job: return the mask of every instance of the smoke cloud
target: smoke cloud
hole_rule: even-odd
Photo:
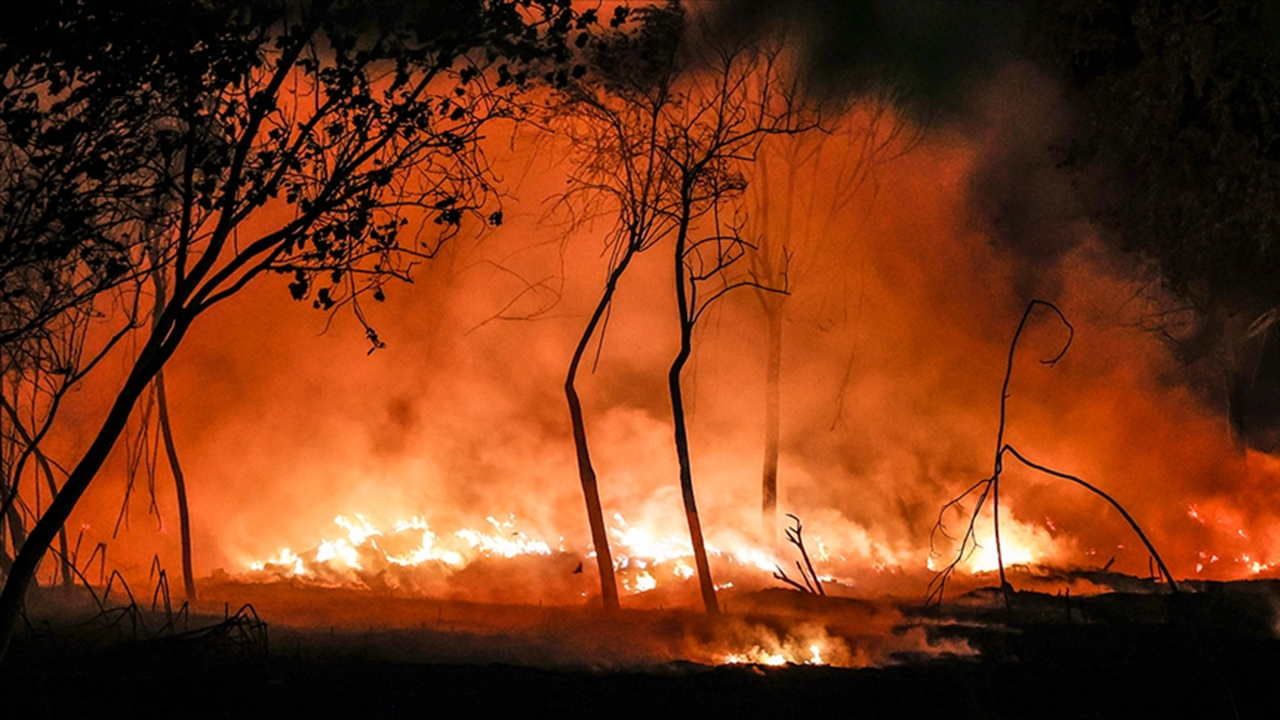
[[[790,240],[809,271],[795,275],[784,332],[780,509],[803,517],[807,535],[831,557],[825,566],[846,593],[924,592],[932,529],[942,504],[991,472],[1007,346],[1029,299],[1053,300],[1075,326],[1074,344],[1052,369],[1036,362],[1058,351],[1067,334],[1051,317],[1035,315],[1015,359],[1006,439],[1035,461],[1084,478],[1110,492],[1144,525],[1178,577],[1241,577],[1280,559],[1273,460],[1239,450],[1225,421],[1172,376],[1173,362],[1157,337],[1139,328],[1149,312],[1127,267],[1086,223],[1069,181],[1053,167],[1051,149],[1070,133],[1072,117],[1056,87],[1027,63],[1002,63],[1018,15],[1005,3],[993,17],[966,3],[794,4],[793,18],[820,18],[830,34],[808,38],[808,63],[834,78],[847,66],[911,57],[919,63],[902,71],[923,96],[959,110],[952,121],[921,125],[918,109],[897,106],[893,119],[910,127],[867,183],[828,211],[822,173],[774,162],[755,179],[830,216]],[[565,187],[554,144],[494,157],[511,190],[504,227],[477,237],[465,234],[417,269],[413,285],[391,287],[387,303],[365,308],[387,347],[371,354],[359,325],[346,313],[329,319],[289,299],[283,283],[261,282],[202,318],[167,370],[179,449],[189,470],[198,572],[245,572],[250,561],[316,544],[338,514],[360,514],[381,525],[416,515],[445,530],[514,517],[521,531],[584,558],[589,538],[562,389],[568,359],[606,274],[605,221],[568,232],[544,200]],[[622,285],[594,371],[581,386],[606,516],[674,538],[685,535],[665,378],[678,344],[669,250],[661,245],[639,258]],[[725,299],[700,326],[690,379],[695,483],[710,545],[726,545],[758,528],[764,399],[764,323],[758,299],[748,289]],[[1148,558],[1121,519],[1094,496],[1056,479],[1009,467],[1001,501],[1046,562],[1147,574]],[[160,557],[177,559],[172,493],[162,477],[156,489],[162,525],[146,513],[145,492],[131,500],[134,531],[114,541],[112,560],[142,570],[158,543]],[[124,491],[119,463],[76,512],[91,541],[106,540]],[[763,20],[765,4],[743,1],[730,7],[745,22]],[[820,152],[827,160],[859,150],[835,140]],[[902,37],[895,44],[851,42],[854,28],[867,37]]]

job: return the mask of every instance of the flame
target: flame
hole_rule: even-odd
[[[461,569],[481,556],[511,558],[520,555],[551,555],[548,543],[532,539],[516,528],[514,516],[504,522],[491,517],[486,518],[493,530],[462,528],[443,538],[431,529],[427,521],[418,516],[394,522],[389,531],[381,530],[359,513],[349,517],[338,514],[333,523],[346,531],[346,537],[322,539],[314,550],[299,554],[286,547],[270,558],[249,562],[249,571],[260,576],[252,579],[288,578],[314,582],[323,585],[365,585],[359,577],[359,571],[373,572],[388,567],[415,568],[430,566],[451,570]],[[406,540],[415,540],[417,544],[407,544]],[[353,578],[348,571],[357,571]],[[396,552],[396,547],[408,547]]]
[[[1006,514],[1007,506],[1001,508],[1001,553],[1005,566],[1047,564],[1051,563],[1061,556],[1061,551],[1050,532],[1053,528],[1051,520],[1046,519],[1046,529],[1036,525],[1021,522]],[[992,529],[988,526],[984,534],[980,534],[976,549],[968,556],[963,564],[967,571],[974,574],[996,571],[1000,564]]]
[[[854,664],[854,660],[841,640],[830,637],[824,628],[807,626],[796,629],[796,635],[785,635],[779,638],[773,636],[771,632],[760,630],[761,637],[744,649],[726,651],[714,656],[715,664],[748,664],[769,666],[800,665],[829,665],[848,666]]]
[[[336,516],[333,523],[344,531],[343,536],[322,538],[311,550],[299,553],[286,546],[267,559],[247,562],[250,581],[292,580],[327,586],[369,587],[374,577],[385,583],[388,571],[430,570],[445,576],[461,571],[480,558],[510,558],[553,554],[550,544],[521,532],[513,515],[501,521],[491,516],[486,518],[490,528],[465,527],[446,533],[439,533],[420,515],[392,523],[389,528],[380,528],[360,513]],[[696,576],[690,540],[678,533],[662,534],[632,524],[617,514],[610,530],[615,571],[622,590],[633,595],[648,593],[669,584],[685,584]],[[773,585],[773,569],[781,563],[773,554],[743,539],[735,539],[733,552],[709,544],[708,554],[736,569],[735,578],[744,571],[755,578],[757,587]],[[736,586],[728,577],[717,586],[722,590]],[[815,562],[827,562],[825,551]],[[595,553],[585,550],[581,556],[590,557]]]
[[[563,537],[555,551],[550,543],[522,531],[514,515],[486,518],[487,525],[440,531],[419,515],[381,526],[360,513],[336,516],[333,522],[343,533],[321,538],[310,550],[297,552],[286,546],[266,559],[250,561],[244,579],[257,582],[288,581],[330,587],[368,588],[383,587],[426,596],[452,594],[457,587],[446,583],[482,558],[492,561],[558,554],[576,566],[574,584],[564,584],[541,595],[541,601],[576,603],[592,597],[590,581],[580,582],[586,559],[595,556],[590,548],[565,550]],[[687,590],[697,577],[690,541],[680,530],[665,533],[614,514],[609,529],[614,564],[619,590],[634,597],[665,589]],[[857,585],[855,581],[842,579],[841,572],[873,571],[877,575],[901,573],[907,556],[867,541],[864,533],[835,532],[836,541],[814,535],[809,541],[811,562],[824,587],[839,594]],[[779,587],[774,574],[778,567],[791,574],[795,561],[785,544],[776,552],[740,535],[727,532],[708,545],[718,590]],[[1050,563],[1062,557],[1063,552],[1048,529],[1005,517],[1001,526],[1005,566]],[[998,566],[989,528],[959,568],[970,575],[991,572]],[[769,652],[734,651],[746,662],[763,663],[780,651],[763,645]],[[780,655],[788,663],[810,662],[807,645]],[[1258,573],[1272,567],[1246,556],[1241,561]],[[659,594],[654,602],[667,603],[670,597]],[[927,558],[930,570],[936,569],[937,559]],[[856,545],[846,557],[845,543]]]

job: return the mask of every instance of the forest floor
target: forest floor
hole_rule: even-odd
[[[582,608],[483,605],[272,585],[222,585],[207,588],[195,614],[132,606],[89,612],[82,598],[46,596],[33,605],[0,675],[0,716],[17,718],[168,717],[485,717],[546,709],[557,717],[616,716],[744,717],[789,716],[1000,718],[1280,717],[1280,644],[1275,631],[1280,582],[1200,583],[1176,595],[1144,581],[1108,578],[1112,591],[1082,597],[1023,590],[1006,601],[995,589],[980,589],[956,598],[934,615],[889,598],[874,601],[820,597],[782,590],[728,594],[726,616],[717,621],[687,610],[628,610],[613,619]],[[823,658],[858,666],[722,664],[725,652],[753,645],[769,649],[813,640],[823,642]]]

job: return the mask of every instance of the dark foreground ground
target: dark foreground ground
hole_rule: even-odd
[[[1194,593],[1117,592],[1084,599],[1020,592],[1009,610],[996,592],[973,593],[924,626],[940,647],[960,637],[982,654],[965,658],[943,653],[901,653],[886,666],[870,668],[720,666],[674,661],[627,666],[615,662],[533,667],[509,661],[458,661],[464,655],[507,657],[503,651],[475,652],[474,634],[466,627],[401,627],[355,633],[317,627],[263,627],[251,613],[183,620],[184,630],[139,635],[134,627],[157,619],[117,610],[106,633],[101,620],[73,625],[35,621],[18,640],[0,676],[0,718],[155,717],[527,717],[549,711],[552,717],[714,717],[993,718],[1280,717],[1280,643],[1274,635],[1274,583],[1204,586]],[[505,636],[511,648],[526,642],[533,657],[554,658],[555,636],[583,631],[561,618],[542,639],[514,630]],[[685,633],[716,633],[700,621],[666,617],[641,621]],[[860,610],[837,600],[828,611],[846,614]],[[448,646],[472,648],[451,655]]]

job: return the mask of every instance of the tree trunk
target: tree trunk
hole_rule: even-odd
[[[159,413],[158,421],[168,461],[175,486],[179,516],[182,570],[184,593],[188,603],[198,599],[192,564],[190,519],[185,477],[180,464],[173,436],[168,407],[163,368],[156,371],[154,382]],[[165,271],[160,270],[152,274],[156,295],[152,316],[153,332],[161,321],[167,303]],[[151,249],[153,266],[159,267],[161,262],[154,244]]]
[[[192,549],[189,508],[184,474],[180,465],[173,436],[168,409],[163,370],[156,372],[155,383],[159,415],[158,420],[176,490],[180,529],[181,555],[184,593],[188,603],[197,600],[197,592],[192,564]]]
[[[2,531],[0,534],[0,570],[7,575],[11,570],[13,559],[25,540],[25,530],[19,510],[9,493],[9,489],[5,483],[5,487],[0,487],[0,499],[4,500],[4,518],[0,522],[7,522],[9,530],[9,541],[7,545],[13,548],[13,556],[9,554]]]
[[[719,609],[704,542],[693,485],[691,462],[681,381],[682,371],[692,351],[692,335],[697,315],[695,309],[691,307],[690,288],[692,282],[689,277],[685,257],[690,220],[690,189],[687,184],[682,190],[682,214],[675,245],[675,285],[681,344],[668,375],[669,391],[671,396],[675,443],[679,465],[682,498],[694,553],[696,570],[704,606],[708,615],[719,615]]]
[[[74,584],[69,547],[65,525],[58,530],[59,549],[61,554],[60,568],[62,584],[68,587]],[[43,472],[49,489],[51,498],[56,498],[58,491],[52,468],[44,454],[37,449],[34,454],[38,464],[37,472]]]
[[[690,328],[682,333],[682,348],[669,372],[669,387],[672,401],[675,441],[680,471],[680,482],[684,507],[694,553],[696,570],[705,610],[710,615],[719,615],[719,608],[711,575],[697,508],[693,485],[690,455],[681,384],[681,373],[690,353]]]
[[[570,363],[565,382],[565,391],[570,413],[579,475],[583,491],[601,585],[602,601],[606,613],[620,610],[620,605],[608,537],[599,496],[597,478],[590,456],[581,402],[576,389],[576,378],[581,362],[602,318],[610,305],[618,282],[637,251],[629,246],[610,273],[603,293],[576,347]]]
[[[767,355],[765,393],[765,445],[762,475],[762,527],[764,539],[771,544],[776,540],[777,526],[777,486],[780,430],[780,369],[782,349],[782,302],[765,301],[765,309],[767,328]]]
[[[15,422],[12,429],[27,447],[29,456],[34,458],[37,465],[34,471],[36,475],[32,482],[39,483],[42,472],[52,500],[57,496],[58,490],[52,468],[46,456],[34,445],[37,441],[19,424]],[[0,492],[0,498],[10,524],[13,541],[14,558],[25,541],[25,526],[16,504],[17,492],[15,484],[12,496],[6,491]],[[58,531],[59,547],[62,556],[60,564],[62,584],[68,586],[74,584],[71,561],[65,527]],[[13,558],[4,553],[0,553],[0,564],[6,576],[10,572]],[[13,472],[16,476],[22,473],[26,462],[19,462]],[[37,487],[37,501],[39,496]]]
[[[24,604],[26,593],[44,555],[82,496],[103,465],[126,426],[131,413],[157,371],[163,366],[189,327],[189,319],[167,321],[171,329],[167,334],[155,330],[144,347],[97,434],[83,457],[71,472],[58,495],[45,513],[36,523],[15,559],[0,595],[0,664],[5,657]]]
[[[607,613],[619,610],[620,606],[608,537],[599,496],[597,478],[589,454],[581,405],[571,377],[566,382],[565,388],[570,410],[580,480],[584,496],[600,580],[603,606]]]

